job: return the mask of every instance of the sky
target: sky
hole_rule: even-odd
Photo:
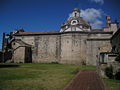
[[[3,32],[4,32],[8,33],[16,30],[17,29],[23,28],[26,32],[37,31],[51,31],[60,30],[60,27],[63,22],[65,22],[74,8],[79,8],[81,11],[81,17],[82,17],[89,22],[90,22],[93,28],[100,28],[105,27],[105,17],[110,15],[113,22],[115,19],[119,19],[117,20],[120,21],[120,0],[0,0],[0,49],[2,46],[2,36]]]

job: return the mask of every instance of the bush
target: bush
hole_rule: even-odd
[[[86,61],[82,61],[81,63],[82,65],[86,65]]]
[[[111,80],[113,77],[113,69],[112,64],[111,66],[106,68],[105,71],[106,76],[110,78]]]
[[[120,52],[115,59],[115,61],[119,62],[120,64]]]
[[[115,77],[116,80],[120,80],[120,72],[116,72]]]
[[[72,72],[71,73],[73,74],[77,74],[80,70],[81,69],[77,68]]]
[[[60,64],[57,62],[51,62],[51,64]]]

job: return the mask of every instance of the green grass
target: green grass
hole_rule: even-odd
[[[21,66],[19,67],[3,68],[0,68],[0,90],[60,90],[66,86],[75,75],[76,71],[80,70],[81,69],[95,69],[95,66],[87,66],[73,65],[57,64],[49,64],[41,63],[37,63],[35,64],[16,64]],[[6,64],[0,64],[1,65],[8,65]],[[9,65],[13,65],[15,64],[11,64]]]
[[[120,90],[120,80],[107,79],[103,79],[109,90]]]

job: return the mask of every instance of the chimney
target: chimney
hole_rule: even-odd
[[[110,16],[106,16],[106,26],[109,27],[110,27],[111,21],[111,20]]]

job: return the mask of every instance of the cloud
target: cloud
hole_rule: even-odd
[[[104,4],[104,0],[89,0],[89,1],[97,3]]]
[[[103,23],[101,20],[103,13],[103,11],[102,10],[98,10],[93,8],[87,8],[89,9],[81,10],[81,17],[83,17],[86,21],[90,22],[90,23],[93,29],[94,28],[101,28],[101,27]]]

